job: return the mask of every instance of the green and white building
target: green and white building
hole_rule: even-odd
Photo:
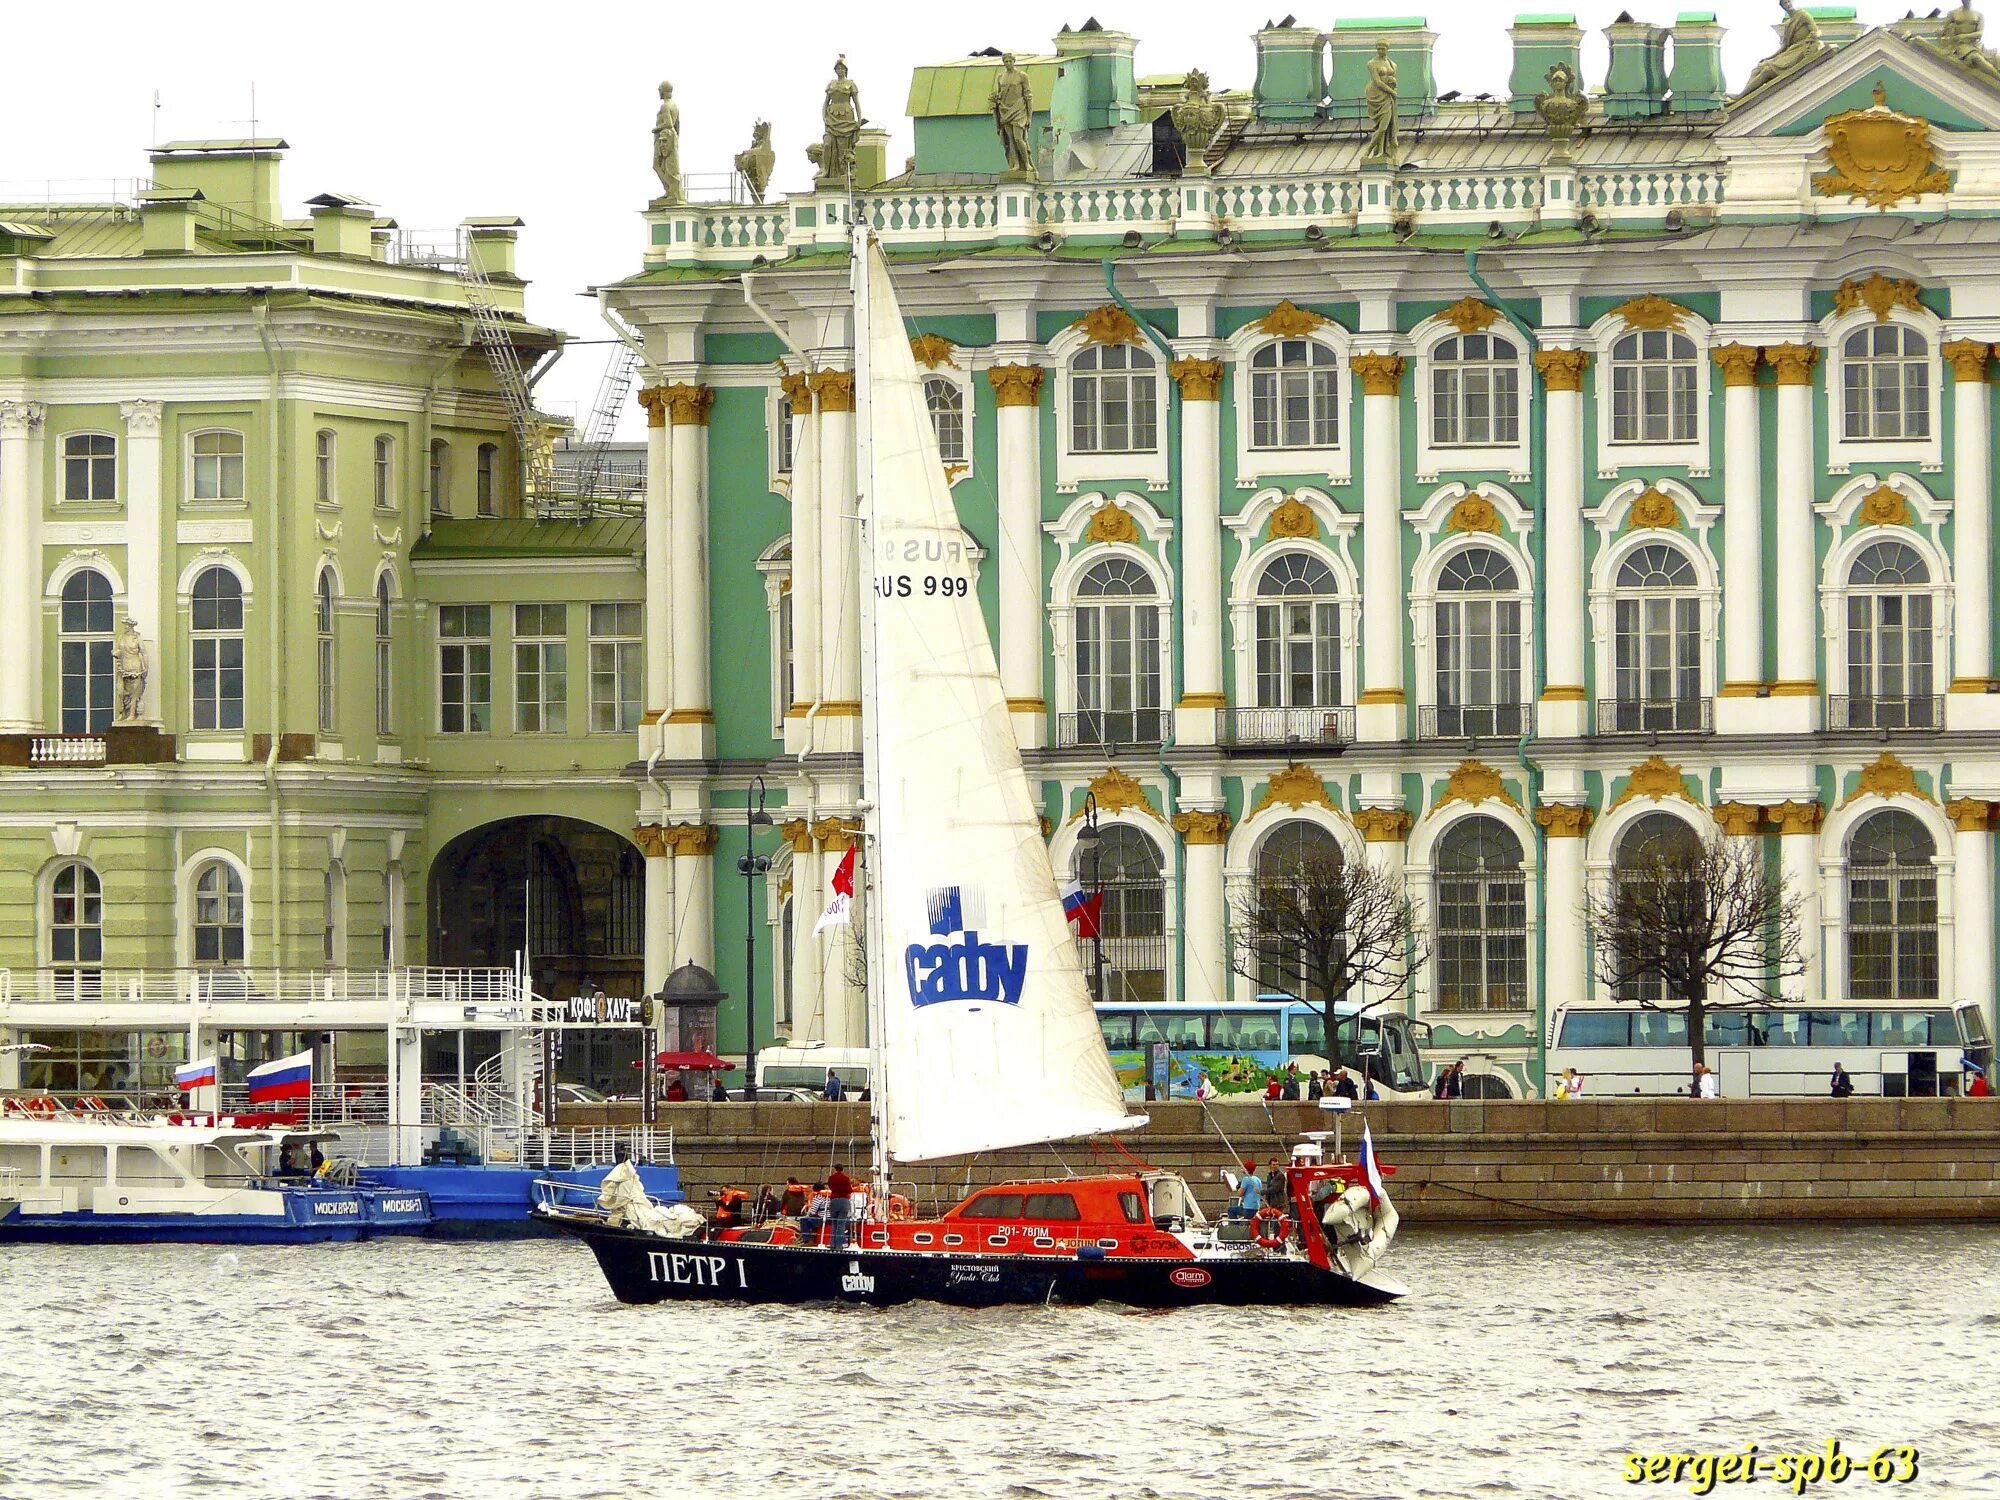
[[[1418,20],[1269,28],[1219,59],[1174,59],[1175,72],[1141,77],[1132,37],[1093,25],[1019,58],[1035,101],[1033,178],[1006,173],[987,110],[1001,60],[983,55],[918,71],[908,92],[917,152],[908,171],[888,178],[864,135],[854,178],[763,203],[654,203],[642,265],[606,299],[643,336],[650,421],[640,822],[646,844],[647,982],[686,959],[712,967],[740,997],[746,919],[759,948],[758,1031],[854,1044],[862,1039],[850,934],[810,936],[854,827],[860,690],[847,236],[863,222],[881,237],[933,406],[1020,737],[1043,793],[1052,856],[1075,860],[1085,798],[1095,798],[1108,873],[1107,993],[1163,1003],[1249,997],[1258,988],[1228,963],[1229,890],[1299,844],[1331,845],[1407,880],[1436,952],[1411,1004],[1489,1091],[1534,1094],[1556,1006],[1610,997],[1595,980],[1581,905],[1590,885],[1676,825],[1755,841],[1806,900],[1804,1000],[1991,1004],[1994,984],[1993,806],[2000,800],[2000,672],[1994,667],[1993,344],[2000,337],[2000,75],[1959,48],[1943,21],[1864,30],[1848,10],[1815,11],[1802,44],[1797,22],[1772,77],[1732,97],[1712,16],[1608,27],[1609,73],[1591,82],[1589,115],[1567,140],[1559,68],[1578,72],[1581,33],[1566,17],[1526,16],[1512,27],[1511,89],[1499,98],[1439,92]],[[1221,95],[1227,120],[1188,170],[1175,105],[1195,60],[1251,86]],[[1378,42],[1398,65],[1400,146],[1371,161],[1363,92]],[[766,782],[779,828],[742,889],[746,795]]]

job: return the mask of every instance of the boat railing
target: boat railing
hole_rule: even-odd
[[[538,1211],[561,1212],[566,1216],[607,1220],[610,1214],[598,1204],[599,1186],[538,1177],[532,1184],[533,1202]]]
[[[489,1163],[514,1163],[551,1169],[564,1169],[613,1163],[621,1146],[637,1162],[668,1166],[674,1163],[674,1142],[672,1129],[639,1125],[577,1129],[529,1129],[514,1127],[487,1127],[473,1132],[483,1159]]]
[[[427,1080],[422,1085],[421,1106],[423,1123],[461,1128],[503,1127],[522,1128],[528,1124],[525,1114],[511,1089],[499,1085],[475,1082],[463,1086],[449,1082]]]

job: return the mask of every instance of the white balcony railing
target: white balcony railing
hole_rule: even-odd
[[[519,976],[512,968],[415,967],[296,970],[253,967],[134,969],[66,967],[0,971],[0,1004],[64,1003],[141,1004],[265,1002],[292,1005],[403,1001],[489,1007],[519,1007],[523,999]]]

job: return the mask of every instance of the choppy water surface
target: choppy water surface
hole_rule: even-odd
[[[1850,1452],[1898,1442],[1920,1448],[1923,1474],[1914,1486],[1820,1485],[1808,1494],[1999,1496],[2000,1229],[1863,1227],[1822,1230],[1409,1233],[1395,1260],[1417,1295],[1387,1311],[1227,1311],[623,1308],[611,1300],[587,1251],[556,1241],[492,1245],[404,1242],[301,1248],[0,1249],[0,1495],[251,1497],[753,1495],[909,1497],[1566,1496],[1687,1494],[1686,1485],[1630,1486],[1620,1480],[1626,1451],[1813,1448],[1836,1436]],[[1790,1493],[1765,1478],[1718,1488],[1729,1497]]]

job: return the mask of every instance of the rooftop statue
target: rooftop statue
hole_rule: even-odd
[[[753,139],[749,148],[737,154],[734,160],[734,167],[744,181],[754,203],[762,204],[775,162],[775,154],[771,144],[771,126],[768,121],[758,120],[753,127]]]
[[[1398,66],[1389,56],[1389,43],[1385,40],[1377,43],[1376,56],[1367,63],[1369,80],[1363,95],[1371,126],[1371,133],[1363,158],[1364,164],[1398,165],[1399,149],[1397,108],[1398,102]]]
[[[1549,89],[1535,96],[1535,110],[1544,122],[1548,138],[1553,143],[1555,160],[1569,160],[1570,142],[1591,108],[1589,98],[1576,92],[1576,73],[1567,63],[1559,61],[1548,70],[1544,77]]]
[[[1969,0],[1962,0],[1960,7],[1945,17],[1936,40],[1936,48],[1969,70],[1993,82],[2000,82],[2000,58],[1983,46],[1984,21],[1980,13],[1974,10]]]
[[[1036,171],[1030,139],[1033,109],[1031,85],[1027,75],[1016,66],[1015,54],[1008,52],[1002,56],[1002,69],[989,96],[988,102],[996,124],[1007,163],[1006,176],[1012,179],[1034,181]]]
[[[1188,171],[1197,174],[1207,171],[1204,154],[1220,132],[1226,119],[1226,108],[1211,96],[1208,75],[1198,67],[1187,74],[1183,84],[1185,99],[1172,107],[1172,121],[1186,146]]]
[[[672,83],[663,81],[659,86],[660,105],[653,130],[654,149],[653,166],[662,188],[659,201],[666,203],[680,203],[685,201],[679,158],[680,111],[672,96]]]
[[[1756,67],[1743,91],[1746,96],[1768,83],[1792,76],[1827,52],[1829,47],[1820,37],[1817,24],[1810,14],[1797,6],[1796,0],[1779,0],[1786,17],[1780,28],[1779,49]]]
[[[851,182],[858,136],[866,119],[859,114],[858,86],[850,82],[844,54],[837,59],[834,77],[826,87],[822,111],[824,135],[821,141],[808,148],[807,155],[817,168],[816,186],[847,184]]]

